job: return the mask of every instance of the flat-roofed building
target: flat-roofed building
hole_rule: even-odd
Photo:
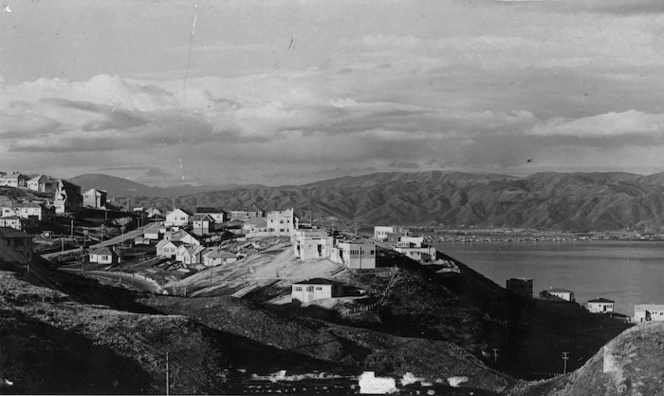
[[[595,298],[597,299],[590,300],[586,303],[586,307],[590,313],[613,313],[614,309],[615,301],[603,298]]]

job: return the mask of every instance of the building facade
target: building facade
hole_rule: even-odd
[[[664,321],[664,304],[640,304],[634,306],[634,322],[657,321]]]
[[[82,206],[83,200],[81,193],[81,187],[69,182],[65,180],[59,180],[57,189],[56,189],[54,201],[55,211],[57,214],[72,213],[78,212]]]
[[[93,188],[86,191],[83,195],[83,204],[90,207],[97,208],[103,208],[106,206],[107,198],[107,192],[103,190],[99,190]]]
[[[613,313],[614,309],[615,301],[603,298],[599,298],[590,300],[586,303],[586,307],[589,312],[594,313]]]
[[[0,227],[0,264],[5,264],[9,263],[25,265],[31,263],[33,258],[33,243],[32,236],[24,232],[16,230],[12,228]]]

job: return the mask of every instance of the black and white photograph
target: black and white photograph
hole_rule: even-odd
[[[0,394],[313,395],[664,396],[664,0],[4,0],[0,5]]]

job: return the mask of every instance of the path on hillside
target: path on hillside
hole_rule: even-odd
[[[131,286],[131,287],[140,291],[147,291],[153,293],[159,293],[163,290],[154,284],[127,273],[97,271],[82,271],[78,269],[63,269],[66,271],[71,272],[75,272],[81,275],[107,279],[119,283],[125,284]]]

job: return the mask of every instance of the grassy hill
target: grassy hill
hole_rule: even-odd
[[[380,173],[356,177],[346,177],[298,186],[266,187],[247,187],[224,191],[194,193],[176,198],[174,204],[192,209],[198,206],[217,206],[229,208],[254,204],[267,210],[295,207],[306,219],[311,215],[318,220],[333,219],[371,224],[456,224],[550,229],[572,231],[605,230],[636,228],[658,231],[664,226],[664,177],[660,174],[645,176],[625,173],[541,173],[522,178],[500,175],[469,174],[457,172],[428,171],[416,173]],[[147,196],[135,198],[138,205],[170,208],[174,200]]]

